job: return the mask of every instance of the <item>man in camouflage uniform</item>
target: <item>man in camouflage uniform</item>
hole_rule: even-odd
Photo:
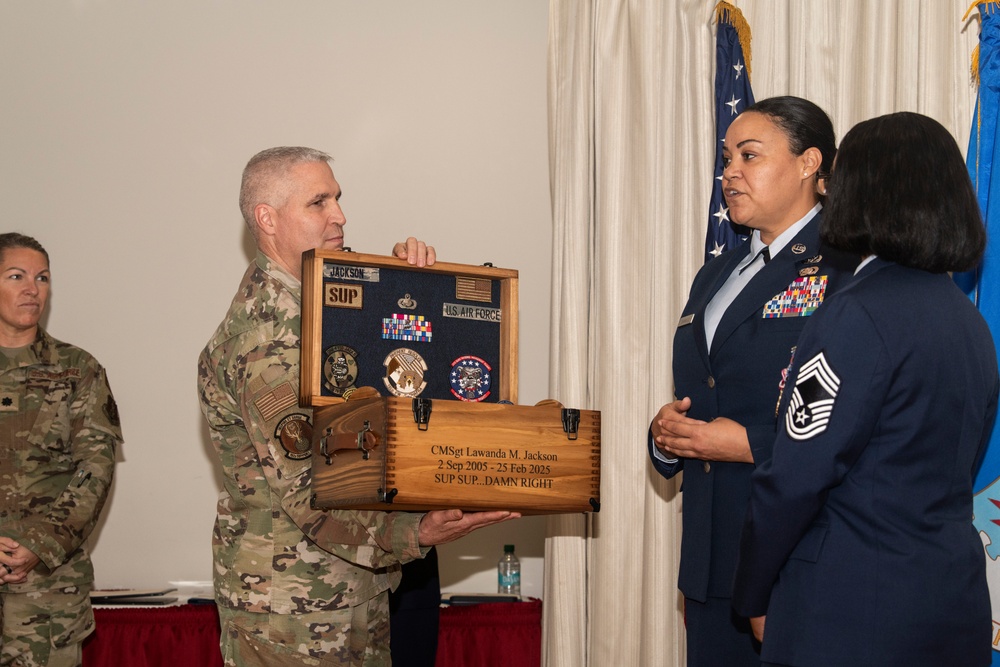
[[[240,197],[241,212],[257,244],[257,255],[244,276],[229,312],[199,358],[199,387],[202,406],[224,473],[225,489],[220,497],[213,539],[215,591],[222,624],[221,644],[226,665],[389,665],[388,590],[400,581],[400,564],[424,556],[431,545],[451,541],[479,527],[517,516],[508,512],[463,513],[454,509],[423,514],[364,511],[324,511],[310,509],[311,410],[298,405],[301,253],[311,248],[342,249],[345,218],[339,204],[341,191],[329,165],[329,156],[313,149],[284,147],[266,150],[253,157],[244,171]],[[412,238],[395,246],[392,253],[419,266],[435,262],[434,249]]]
[[[38,324],[49,294],[49,265],[47,252],[34,239],[17,233],[0,234],[0,508],[0,617],[3,621],[0,665],[66,667],[82,664],[82,640],[94,630],[94,619],[89,599],[94,574],[86,543],[104,504],[113,476],[116,449],[122,440],[117,408],[103,368],[88,352],[51,338]]]

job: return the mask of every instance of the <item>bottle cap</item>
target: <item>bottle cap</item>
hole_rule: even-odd
[[[504,546],[504,552],[507,553],[513,553],[514,551],[514,545],[508,544]]]

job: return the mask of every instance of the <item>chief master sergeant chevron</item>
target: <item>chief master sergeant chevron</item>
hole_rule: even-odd
[[[312,248],[342,249],[345,217],[339,203],[341,189],[330,168],[328,155],[310,148],[278,147],[254,155],[244,170],[240,195],[241,212],[257,244],[256,258],[247,269],[228,313],[199,359],[199,389],[202,406],[225,477],[213,539],[215,589],[222,627],[221,646],[226,665],[296,664],[381,666],[390,664],[388,590],[399,582],[401,564],[424,556],[430,546],[451,541],[481,527],[520,516],[510,512],[464,513],[449,509],[421,514],[363,511],[317,511],[310,508],[310,456],[283,433],[289,426],[310,428],[312,414],[298,402],[301,287],[301,253]],[[418,266],[434,263],[435,251],[412,237],[393,247],[393,254]]]

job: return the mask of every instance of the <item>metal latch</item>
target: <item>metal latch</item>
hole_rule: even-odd
[[[568,440],[576,440],[577,437],[580,419],[580,413],[579,409],[567,408],[562,408],[562,419],[563,429],[568,435]]]
[[[378,445],[378,435],[372,431],[370,422],[365,420],[362,429],[355,434],[345,433],[334,435],[332,428],[327,428],[320,443],[320,452],[325,458],[327,466],[332,464],[332,457],[337,451],[352,450],[360,450],[364,460],[369,460],[371,451]]]
[[[432,400],[427,398],[414,398],[412,401],[412,408],[414,420],[419,430],[424,431],[428,430],[428,425],[430,416],[432,409]]]

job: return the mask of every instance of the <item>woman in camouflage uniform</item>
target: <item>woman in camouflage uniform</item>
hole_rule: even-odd
[[[86,351],[51,338],[38,324],[49,296],[50,276],[48,254],[36,240],[18,233],[0,234],[0,619],[2,626],[0,665],[63,667],[82,664],[82,641],[94,628],[89,596],[94,574],[86,543],[104,504],[112,480],[116,449],[122,439],[117,409],[103,367]]]

